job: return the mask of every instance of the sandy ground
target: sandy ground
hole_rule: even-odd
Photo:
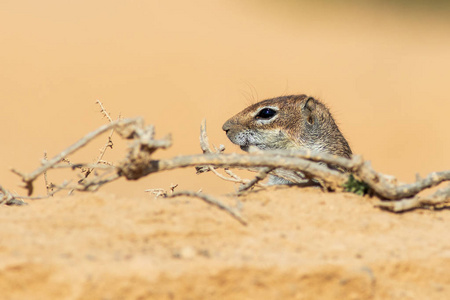
[[[9,171],[12,166],[27,173],[38,166],[45,150],[49,158],[105,122],[94,100],[101,99],[113,118],[141,116],[156,127],[157,137],[172,133],[174,147],[155,155],[161,157],[198,153],[199,122],[206,117],[211,142],[225,145],[228,152],[241,151],[229,142],[220,128],[225,120],[256,100],[288,94],[307,93],[327,102],[354,152],[363,155],[378,170],[408,182],[433,171],[450,169],[450,99],[447,92],[450,75],[450,16],[449,9],[413,9],[388,5],[364,6],[288,1],[284,4],[268,1],[136,1],[132,2],[90,1],[28,1],[3,1],[0,11],[0,58],[1,136],[0,185],[23,195],[19,179]],[[239,199],[250,226],[244,227],[218,210],[195,199],[155,200],[143,191],[149,188],[167,188],[174,182],[183,190],[201,189],[235,205],[236,199],[222,197],[236,188],[209,174],[197,176],[192,168],[153,175],[135,182],[118,181],[103,188],[100,194],[81,194],[31,202],[25,207],[0,207],[0,299],[281,299],[450,299],[450,258],[449,211],[417,211],[397,216],[374,208],[371,200],[347,194],[327,195],[315,190],[284,189],[256,192]],[[103,136],[70,160],[92,162],[107,139]],[[113,149],[104,158],[114,162],[122,158],[126,144],[115,135]],[[56,183],[77,177],[66,172],[49,172],[49,180]],[[36,196],[45,192],[42,179],[36,185]]]
[[[302,190],[295,188],[279,188],[250,194],[240,199],[243,214],[250,225],[243,226],[225,213],[198,200],[185,198],[140,200],[101,194],[42,200],[26,207],[7,207],[2,209],[0,261],[0,287],[3,299],[447,299],[450,294],[450,240],[448,234],[450,211],[433,212],[421,211],[398,215],[374,209],[370,200],[349,194],[325,194],[316,190]],[[235,206],[237,200],[221,198],[225,202]]]

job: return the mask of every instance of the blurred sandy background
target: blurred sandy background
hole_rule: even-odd
[[[38,166],[45,150],[50,157],[106,122],[94,101],[101,100],[114,118],[141,116],[156,126],[158,138],[172,132],[175,146],[155,155],[161,157],[200,153],[198,140],[200,121],[206,117],[211,142],[227,146],[227,152],[242,151],[228,141],[221,128],[225,120],[256,100],[304,92],[326,101],[355,152],[372,161],[375,169],[411,181],[416,175],[450,168],[450,94],[450,5],[443,2],[407,1],[361,1],[230,1],[2,1],[0,5],[0,86],[1,108],[0,185],[18,193],[25,193],[10,167],[29,172]],[[13,299],[314,299],[450,299],[450,239],[445,237],[450,222],[450,210],[418,210],[404,214],[393,214],[374,208],[375,200],[346,193],[326,194],[314,189],[274,187],[239,198],[218,196],[233,191],[235,187],[208,174],[197,176],[192,168],[153,175],[134,182],[119,181],[104,187],[100,193],[45,199],[23,207],[3,206],[0,210],[0,298]],[[143,191],[149,188],[166,188],[177,182],[180,189],[205,190],[231,206],[239,206],[250,225],[244,227],[215,207],[190,198],[154,199]],[[106,140],[106,134],[70,160],[93,162]],[[123,155],[126,144],[114,135],[114,149],[104,159],[117,162]],[[72,175],[67,172],[49,172],[49,180],[58,184]],[[39,178],[37,194],[45,194],[43,178]]]
[[[175,145],[168,151],[157,155],[166,157],[201,152],[198,145],[199,123],[206,117],[211,141],[216,144],[225,144],[228,152],[241,151],[228,141],[221,129],[223,122],[249,104],[262,99],[288,94],[305,93],[318,97],[328,104],[354,151],[371,160],[377,170],[398,176],[402,180],[413,180],[416,172],[421,174],[450,168],[450,94],[450,20],[447,7],[440,8],[366,3],[362,4],[334,2],[268,1],[13,1],[5,0],[0,5],[0,80],[1,114],[0,185],[23,194],[18,178],[8,170],[11,166],[28,172],[37,167],[45,150],[51,157],[81,137],[104,123],[95,100],[100,99],[115,119],[120,114],[126,117],[141,116],[156,126],[158,138],[172,132]],[[190,169],[150,176],[134,183],[116,182],[103,190],[126,196],[145,196],[144,190],[179,183],[181,189],[202,189],[207,192],[222,193],[234,188],[207,174],[199,177]],[[76,158],[89,162],[95,158],[104,142],[105,136]],[[117,160],[123,153],[123,145],[116,136],[116,149],[108,153],[105,160]],[[65,174],[51,173],[50,180],[60,184]]]

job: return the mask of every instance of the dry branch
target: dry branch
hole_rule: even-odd
[[[450,208],[450,203],[447,201],[450,200],[450,184],[447,187],[440,189],[433,194],[429,196],[423,196],[425,197],[418,196],[397,201],[383,201],[379,202],[376,206],[390,211],[397,212],[403,212],[418,208],[423,207],[429,206],[438,208],[442,205],[444,207]],[[444,205],[449,204],[448,207]]]
[[[268,155],[266,154],[277,155],[283,157],[288,157],[305,159],[310,161],[319,162],[327,164],[331,166],[337,166],[343,168],[347,170],[352,170],[360,166],[363,162],[362,156],[357,155],[353,155],[352,159],[347,159],[347,158],[325,153],[314,151],[307,149],[298,149],[294,150],[275,150],[255,151],[255,153],[262,155]]]
[[[396,200],[413,197],[414,196],[423,190],[437,185],[445,181],[450,181],[450,170],[446,171],[430,173],[428,176],[423,179],[417,179],[415,183],[396,185],[387,180],[385,175],[375,172],[371,166],[370,162],[366,161],[354,170],[355,174],[365,182],[383,199]]]
[[[196,167],[197,172],[212,171],[223,179],[230,181],[244,183],[244,190],[256,184],[269,174],[273,174],[295,183],[304,183],[306,179],[315,180],[331,191],[340,191],[353,175],[369,187],[378,198],[385,200],[399,200],[404,201],[382,206],[393,211],[400,211],[428,205],[435,205],[444,203],[450,200],[450,188],[440,189],[434,196],[426,198],[417,196],[422,190],[435,186],[445,181],[450,181],[450,171],[435,172],[422,179],[410,184],[398,184],[393,182],[385,175],[374,171],[368,161],[364,161],[361,156],[355,155],[350,159],[307,150],[285,151],[257,151],[246,154],[223,154],[224,146],[212,150],[208,140],[205,121],[201,125],[200,143],[203,154],[179,156],[168,159],[155,159],[152,154],[159,149],[164,149],[171,146],[171,136],[158,140],[154,140],[154,127],[150,125],[145,126],[143,120],[138,118],[113,121],[88,134],[77,142],[48,161],[44,161],[41,166],[29,174],[24,174],[14,170],[24,181],[30,195],[33,191],[33,181],[39,176],[50,169],[64,167],[59,163],[70,154],[76,151],[104,132],[116,130],[121,137],[131,140],[126,157],[116,165],[82,164],[76,163],[70,167],[98,168],[104,172],[89,179],[85,178],[75,186],[60,186],[59,188],[71,188],[84,191],[95,191],[103,185],[122,177],[132,180],[137,180],[147,175],[164,171],[188,167]],[[260,173],[252,180],[241,179],[227,168],[240,168]],[[217,172],[216,168],[224,168],[229,178]],[[206,195],[199,196],[192,192],[183,192],[192,196],[209,199]]]
[[[185,156],[180,156],[169,159],[153,160],[148,160],[146,166],[139,168],[139,174],[134,173],[135,165],[126,162],[118,166],[122,175],[129,179],[134,180],[153,173],[180,168],[193,167],[200,165],[212,165],[223,168],[228,167],[261,168],[265,167],[286,169],[287,170],[300,171],[313,178],[318,178],[322,180],[333,190],[342,189],[342,185],[348,180],[348,175],[328,168],[316,162],[309,161],[304,159],[275,155],[267,155],[235,154],[204,154]]]

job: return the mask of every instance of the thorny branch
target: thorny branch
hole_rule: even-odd
[[[84,167],[84,174],[83,178],[78,182],[80,182],[87,179],[87,178],[96,168],[98,169],[100,164],[103,163],[107,165],[111,165],[111,164],[102,160],[108,148],[112,149],[113,148],[113,144],[112,137],[116,129],[112,128],[108,136],[108,140],[103,147],[102,147],[98,156],[95,163],[89,167]],[[114,122],[113,121],[109,114],[104,107],[101,101],[97,99],[96,103],[100,106],[102,115],[107,118],[110,123]],[[69,190],[69,194],[73,193],[74,189]],[[121,117],[119,114],[118,121],[119,119],[120,121]]]
[[[99,135],[113,128],[125,128],[131,124],[135,124],[136,122],[143,121],[139,118],[132,118],[130,119],[120,120],[114,121],[106,125],[101,126],[96,130],[89,133],[81,139],[61,152],[57,155],[49,160],[44,161],[42,165],[38,168],[32,172],[28,174],[22,173],[14,169],[12,171],[20,176],[25,184],[25,186],[28,191],[28,195],[31,195],[33,191],[33,183],[35,179],[46,171],[50,169],[64,158],[78,150],[87,144]]]
[[[341,191],[351,178],[358,178],[355,182],[367,185],[372,193],[382,201],[379,206],[392,211],[398,212],[421,207],[436,207],[450,201],[450,187],[438,190],[433,196],[423,197],[416,195],[422,191],[446,181],[450,181],[450,171],[433,172],[423,179],[419,178],[414,183],[406,184],[396,183],[391,177],[374,171],[369,162],[363,160],[361,156],[355,155],[350,159],[307,150],[285,151],[254,151],[247,154],[223,154],[224,147],[213,150],[210,146],[206,132],[205,121],[201,127],[200,144],[204,154],[179,156],[168,159],[157,159],[152,156],[156,150],[169,148],[172,142],[170,136],[158,140],[154,140],[154,127],[150,125],[145,126],[142,118],[135,118],[113,121],[88,134],[77,142],[49,160],[45,160],[40,167],[28,174],[13,171],[21,177],[30,196],[33,191],[33,182],[47,170],[62,167],[60,163],[66,157],[84,146],[99,135],[109,130],[114,130],[123,138],[131,140],[126,157],[116,165],[107,165],[75,163],[72,167],[95,167],[105,171],[100,175],[96,175],[89,179],[85,178],[74,186],[55,186],[56,188],[73,189],[81,191],[91,191],[96,190],[104,184],[111,182],[121,177],[131,180],[136,180],[153,173],[188,167],[196,167],[198,173],[210,171],[219,174],[221,178],[243,184],[242,190],[249,189],[269,175],[274,175],[287,179],[293,183],[304,183],[306,179],[318,182],[329,191]],[[240,168],[260,173],[252,180],[241,179],[228,168]],[[3,195],[1,202],[10,196],[7,192],[0,190]],[[223,168],[228,177],[217,172],[217,168]],[[196,195],[191,195],[204,199],[209,197]]]

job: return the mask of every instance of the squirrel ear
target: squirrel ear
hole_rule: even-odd
[[[314,122],[314,117],[313,117],[316,106],[316,102],[314,98],[312,97],[308,97],[302,107],[302,112],[306,119],[309,124],[313,124]]]

